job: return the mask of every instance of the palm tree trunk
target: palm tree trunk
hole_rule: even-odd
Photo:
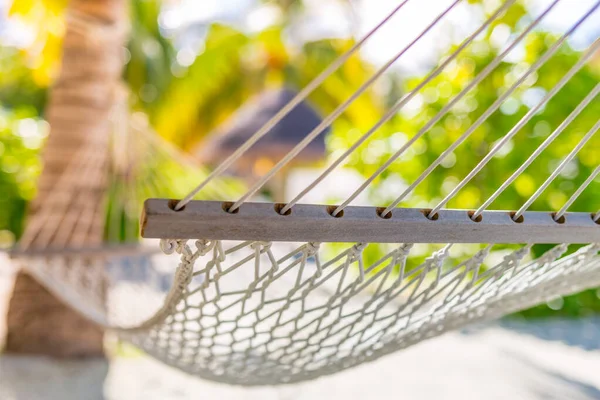
[[[30,207],[28,220],[32,220],[44,210],[45,199],[52,194],[71,161],[79,155],[93,143],[94,157],[100,157],[101,174],[106,174],[108,163],[108,152],[110,127],[109,118],[114,99],[113,92],[120,79],[122,68],[122,52],[127,14],[125,0],[70,0],[67,11],[67,31],[64,39],[61,72],[51,92],[46,114],[51,130],[44,152],[44,169],[40,179],[38,196]],[[21,271],[17,277],[10,302],[7,323],[6,352],[31,353],[65,357],[101,355],[103,351],[102,330],[62,303],[30,276]],[[95,246],[102,243],[104,232],[104,214],[96,213],[88,228],[73,241],[82,246]],[[104,199],[106,179],[90,179],[86,188],[87,192],[86,203],[91,204],[90,210],[99,209]],[[38,233],[27,227],[23,236],[35,247]]]

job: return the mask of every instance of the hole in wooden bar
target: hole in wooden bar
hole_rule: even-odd
[[[390,211],[385,214],[382,213],[387,209],[383,207],[378,207],[376,210],[377,214],[380,218],[387,219],[393,218],[392,217],[392,211]]]
[[[552,213],[551,215],[554,221],[559,224],[564,224],[566,221],[566,217],[563,215],[558,218],[556,218],[556,213]]]
[[[469,218],[474,222],[476,222],[478,223],[482,221],[483,219],[483,218],[482,214],[480,214],[476,217],[474,219],[475,211],[469,211],[468,214]]]
[[[431,216],[430,215],[432,211],[432,209],[423,209],[421,211],[426,218],[432,221],[435,221],[439,219],[439,213],[437,213]]]
[[[594,220],[595,215],[596,215],[595,213],[591,213],[590,216],[593,222],[599,225],[600,225],[600,218],[595,221]]]
[[[185,209],[185,205],[179,209],[177,209],[175,208],[180,201],[181,200],[174,199],[172,199],[168,201],[168,207],[172,210],[176,212],[182,211]]]
[[[240,209],[238,208],[232,211],[230,211],[230,208],[235,204],[232,202],[223,202],[222,207],[222,208],[226,213],[231,214],[238,214]]]
[[[275,211],[280,215],[284,216],[288,216],[291,215],[292,211],[292,208],[289,209],[284,213],[281,212],[286,205],[287,204],[281,203],[276,203],[274,206]]]
[[[327,210],[328,214],[335,218],[340,218],[344,216],[344,210],[339,211],[338,213],[334,215],[335,210],[339,207],[335,205],[331,205],[333,206],[327,206]]]
[[[523,223],[524,221],[524,216],[522,215],[515,219],[516,213],[517,212],[510,212],[509,214],[512,221],[516,223]]]

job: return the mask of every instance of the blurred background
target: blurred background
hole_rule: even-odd
[[[126,38],[115,54],[123,70],[119,91],[127,115],[112,111],[113,131],[120,128],[144,130],[160,138],[159,153],[144,172],[154,191],[136,187],[136,196],[158,192],[164,196],[181,197],[333,61],[351,47],[397,5],[397,0],[125,0],[118,19],[126,22]],[[297,389],[231,389],[202,382],[158,366],[126,346],[120,349],[107,383],[91,384],[91,377],[109,374],[106,364],[91,362],[88,376],[79,368],[49,360],[35,361],[0,355],[0,386],[9,387],[8,377],[26,377],[5,398],[46,398],[68,387],[88,390],[92,398],[197,398],[203,390],[220,397],[313,398],[326,395],[396,397],[396,393],[369,388],[369,384],[394,388],[394,368],[402,372],[411,398],[462,397],[499,386],[500,398],[600,398],[600,360],[600,289],[593,289],[521,312],[492,327],[444,336],[378,362]],[[39,195],[38,182],[43,166],[41,155],[51,127],[48,118],[49,96],[60,74],[67,29],[87,29],[85,14],[68,13],[68,0],[0,0],[0,249],[9,250],[25,232],[27,205]],[[285,202],[296,194],[385,114],[386,110],[412,88],[502,3],[496,0],[465,0],[350,106],[312,145],[263,189],[256,200]],[[495,57],[550,2],[546,0],[520,0],[504,14],[370,140],[302,202],[335,204],[350,194]],[[255,145],[222,179],[220,193],[207,197],[233,200],[268,170],[310,130],[337,107],[452,2],[445,0],[432,0],[426,3],[413,1],[313,93],[283,123]],[[590,0],[564,0],[558,4],[526,40],[514,49],[500,66],[374,182],[353,204],[383,205],[392,201],[498,97],[530,65],[595,2]],[[457,149],[402,205],[429,208],[448,194],[490,148],[564,75],[590,44],[600,36],[600,11],[593,14],[550,61],[520,87],[475,133],[470,141]],[[448,207],[475,208],[496,190],[498,181],[511,174],[566,116],[600,79],[600,52],[589,63],[493,160],[493,165],[468,184]],[[494,203],[494,209],[515,209],[532,195],[556,165],[600,115],[600,103],[595,101]],[[599,163],[600,137],[595,137],[532,206],[533,210],[559,209]],[[105,240],[120,242],[137,238],[137,207],[119,217],[118,228],[104,230]],[[596,181],[575,202],[570,211],[589,211],[600,207],[600,184]],[[0,302],[9,300],[14,270],[7,260],[0,260]],[[111,197],[105,219],[110,219],[122,187],[112,182],[108,190]],[[111,38],[111,32],[98,30],[96,40],[85,45],[93,47]],[[431,252],[430,246],[422,246],[415,265]],[[41,391],[32,397],[23,397],[22,386]],[[453,249],[456,254],[474,252],[467,245]],[[370,249],[369,259],[376,260],[383,250]],[[438,365],[426,372],[423,358]],[[533,253],[542,254],[549,246],[536,245]],[[88,7],[102,7],[107,1],[88,2]],[[474,384],[467,377],[478,376]]]

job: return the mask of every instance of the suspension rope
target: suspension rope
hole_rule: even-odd
[[[427,33],[462,0],[455,0],[452,4],[441,13],[414,39],[403,49],[391,59],[371,77],[342,104],[307,135],[272,168],[253,185],[229,210],[231,212],[235,211],[248,198],[254,194],[268,181],[294,158],[321,133],[329,126],[364,92],[380,77],[403,55]],[[292,207],[288,204],[279,212],[284,214]]]
[[[600,45],[600,41],[597,41],[549,92],[544,97],[537,105],[530,109],[528,113],[500,140],[484,158],[446,197],[435,206],[429,214],[429,217],[433,216],[469,182],[493,157],[503,146],[523,128],[526,124],[554,95],[559,92],[573,76],[586,64],[588,59],[592,56]]]
[[[556,129],[530,156],[488,199],[475,211],[471,217],[473,220],[477,219],[479,215],[488,208],[491,203],[519,176],[523,173],[532,162],[552,143],[591,102],[600,92],[600,84],[597,84],[593,90],[587,95],[571,113]]]
[[[416,180],[380,214],[384,217],[387,215],[431,173],[440,163],[462,143],[482,124],[487,120],[489,116],[497,110],[501,105],[525,80],[529,76],[540,68],[555,54],[568,37],[578,29],[581,25],[600,5],[600,0],[563,35],[522,75],[519,79],[490,106],[476,121],[473,125],[472,125],[421,174]]]
[[[180,210],[193,199],[193,197],[209,183],[214,178],[226,170],[234,163],[251,147],[292,111],[295,107],[303,101],[332,74],[336,71],[355,53],[362,47],[365,42],[369,39],[397,13],[409,0],[405,0],[396,7],[377,25],[370,31],[358,42],[347,51],[339,57],[314,79],[291,100],[260,129],[255,133],[241,146],[225,160],[214,170],[195,188],[183,199],[177,203],[174,210]]]
[[[284,214],[305,195],[309,192],[323,180],[363,143],[379,129],[383,125],[389,121],[397,112],[416,96],[419,91],[442,72],[445,67],[457,57],[460,52],[473,41],[475,37],[479,34],[500,15],[515,1],[509,0],[502,5],[499,9],[474,32],[449,56],[416,87],[410,92],[399,100],[376,124],[348,149],[331,164],[327,168],[324,172],[305,188],[293,199],[283,207],[280,213]],[[240,199],[236,204],[238,207],[244,202]],[[335,216],[338,212],[332,214]]]
[[[340,205],[336,208],[332,214],[336,215],[346,207],[359,195],[378,177],[416,141],[428,132],[430,128],[443,118],[455,104],[459,101],[473,88],[488,76],[502,61],[509,52],[521,42],[527,35],[551,10],[560,0],[556,0],[551,3],[549,7],[530,24],[508,47],[491,62],[464,88],[432,118],[407,142],[382,165],[367,179]]]
[[[137,151],[136,154],[144,154],[150,159],[156,159],[160,157],[166,158],[169,162],[176,160],[177,167],[187,172],[191,172],[199,174],[203,177],[209,174],[208,170],[201,167],[190,155],[171,143],[162,138],[150,125],[145,114],[136,113],[129,120],[129,127],[143,137],[136,142],[148,147],[146,149]],[[153,175],[152,179],[147,179],[147,186],[153,185],[154,189],[150,191],[155,196],[166,188],[173,186],[173,182],[163,173],[154,169],[149,169],[149,173]],[[232,191],[228,189],[226,185],[219,185],[212,181],[213,185],[208,186],[210,193],[221,198],[226,198],[232,196]],[[234,195],[239,193],[233,190]],[[152,156],[148,153],[153,152]],[[147,198],[153,196],[144,196]]]
[[[598,175],[600,172],[600,166],[597,166],[593,172],[591,173],[583,184],[581,184],[577,190],[559,211],[554,214],[553,217],[555,221],[559,221],[560,219],[566,212],[572,204]]]
[[[69,162],[63,173],[54,186],[54,190],[49,193],[43,200],[48,206],[41,208],[37,213],[33,215],[23,235],[20,239],[18,245],[20,249],[29,249],[34,247],[47,247],[51,238],[56,232],[60,228],[61,222],[69,205],[70,196],[74,195],[73,188],[81,185],[80,178],[86,174],[90,174],[103,162],[105,157],[102,153],[98,153],[98,147],[96,142],[96,138],[91,138],[87,142],[83,144],[80,153]]]
[[[567,156],[540,187],[523,205],[513,216],[513,220],[517,220],[529,207],[545,190],[560,173],[577,154],[581,149],[600,128],[600,119],[584,136],[577,145]],[[600,44],[600,41],[596,42]]]
[[[179,148],[175,146],[172,142],[166,140],[162,137],[151,127],[145,114],[135,113],[129,120],[129,126],[134,130],[143,136],[143,140],[152,142],[153,147],[157,148],[163,151],[172,158],[177,160],[184,166],[193,169],[198,169],[198,163],[188,153],[184,152]]]

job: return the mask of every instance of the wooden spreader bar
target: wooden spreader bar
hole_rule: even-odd
[[[287,215],[279,214],[280,205],[269,203],[244,203],[234,214],[226,211],[231,204],[213,201],[192,201],[179,211],[174,211],[173,207],[176,201],[165,199],[149,199],[145,202],[141,222],[142,237],[149,238],[273,241],[314,242],[429,243],[582,243],[600,242],[600,225],[594,222],[590,213],[567,213],[557,223],[550,212],[525,212],[518,222],[513,221],[510,211],[487,211],[482,214],[479,222],[472,221],[467,210],[442,210],[432,219],[428,219],[429,210],[402,208],[395,209],[385,218],[379,216],[381,208],[349,206],[334,218],[330,213],[335,206],[296,204]]]

